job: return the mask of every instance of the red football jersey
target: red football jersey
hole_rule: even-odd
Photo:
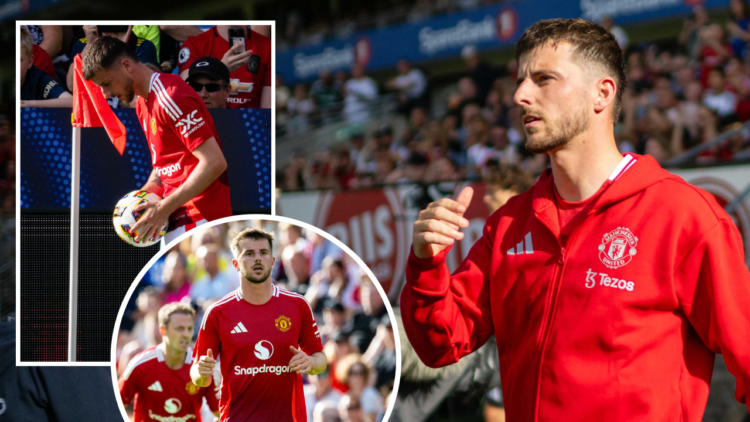
[[[200,421],[200,411],[205,397],[211,411],[218,411],[218,389],[213,386],[202,388],[192,383],[190,375],[190,368],[193,362],[192,350],[188,349],[185,363],[180,369],[174,370],[165,365],[163,352],[157,345],[145,350],[131,360],[126,370],[119,380],[120,393],[124,406],[134,402],[134,418],[135,422],[151,421],[188,422]]]
[[[290,371],[288,365],[293,356],[289,346],[299,347],[309,355],[323,350],[318,329],[311,308],[303,296],[274,286],[273,297],[263,305],[253,305],[243,299],[239,289],[209,307],[205,313],[194,351],[194,360],[206,355],[209,348],[215,357],[220,356],[222,377],[220,409],[222,421],[307,421],[302,376]]]
[[[271,77],[271,39],[253,31],[249,31],[250,35],[245,42],[245,51],[252,50],[254,55],[260,56],[260,64],[258,72],[254,74],[250,73],[244,65],[240,67],[230,74],[230,81],[232,85],[232,90],[227,102],[227,108],[260,108],[260,98],[263,86],[272,86]],[[189,68],[192,63],[200,58],[209,56],[221,59],[230,48],[229,41],[220,36],[215,26],[209,30],[199,35],[189,38],[183,43],[178,60],[180,73]]]
[[[164,188],[163,196],[167,197],[184,183],[200,161],[191,152],[213,136],[221,149],[221,142],[212,118],[200,97],[189,85],[176,75],[155,72],[152,76],[147,100],[142,97],[138,97],[136,110],[139,121],[143,126],[152,155],[152,163],[162,181]],[[232,215],[228,177],[226,171],[206,189],[173,213],[170,217],[169,232],[181,226],[205,219],[209,221]]]

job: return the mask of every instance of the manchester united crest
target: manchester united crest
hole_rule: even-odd
[[[188,382],[185,387],[186,391],[191,395],[194,395],[198,393],[200,388],[191,382]]]
[[[280,331],[284,332],[288,331],[291,327],[291,322],[290,318],[287,317],[282,315],[275,320],[275,325]]]
[[[602,263],[609,268],[615,269],[628,264],[637,253],[636,247],[638,240],[628,228],[619,227],[618,228],[604,235],[602,242],[598,247],[599,253],[599,257]]]
[[[152,117],[150,123],[150,125],[153,135],[156,135],[157,133],[157,125],[155,120],[156,119]]]

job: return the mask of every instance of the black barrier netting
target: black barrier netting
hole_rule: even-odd
[[[21,316],[20,327],[21,361],[67,361],[67,353],[70,228],[70,215],[21,212],[21,267],[20,299]],[[77,361],[101,362],[110,361],[112,335],[119,308],[129,287],[145,264],[159,251],[159,244],[146,248],[139,248],[128,245],[118,238],[112,226],[111,213],[81,213],[80,220],[79,255],[78,338]]]

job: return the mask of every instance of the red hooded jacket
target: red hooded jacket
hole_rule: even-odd
[[[401,312],[408,339],[424,363],[432,367],[446,366],[475,351],[494,334],[497,340],[506,413],[509,421],[700,421],[706,404],[716,353],[722,353],[729,371],[737,377],[736,399],[745,404],[750,396],[750,274],[745,266],[742,241],[733,222],[711,195],[661,168],[651,156],[635,156],[638,161],[585,208],[586,216],[571,235],[564,248],[560,246],[557,210],[553,195],[551,170],[547,170],[532,189],[515,197],[488,219],[482,235],[452,276],[444,263],[447,250],[432,259],[420,259],[410,254],[406,272],[407,283],[401,298]]]

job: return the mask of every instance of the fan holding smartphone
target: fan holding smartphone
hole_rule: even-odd
[[[221,60],[229,70],[231,91],[227,99],[227,108],[270,108],[272,91],[271,86],[271,39],[251,30],[249,26],[239,26],[219,25],[197,36],[188,38],[183,45],[179,57],[180,75],[186,80],[191,65],[197,60],[206,56],[210,56]]]

